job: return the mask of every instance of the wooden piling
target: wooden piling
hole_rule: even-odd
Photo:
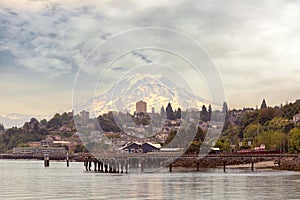
[[[121,173],[123,173],[124,161],[122,159],[121,164],[120,168],[121,166]]]
[[[92,158],[90,156],[88,159],[88,171],[91,171],[91,167],[92,163],[91,165],[92,161]]]
[[[44,165],[45,167],[49,167],[50,165],[50,163],[49,154],[44,154]]]
[[[144,162],[142,157],[140,160],[141,172],[145,171],[144,170]]]
[[[128,160],[125,160],[125,173],[128,173]]]
[[[107,163],[104,165],[105,171],[104,172],[106,173],[110,172],[108,171],[108,167]]]
[[[67,152],[66,157],[67,167],[69,167],[69,154]]]
[[[97,171],[97,159],[95,158],[93,158],[91,159],[94,164],[94,171]]]

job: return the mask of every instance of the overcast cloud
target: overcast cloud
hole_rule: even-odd
[[[98,44],[123,31],[140,27],[162,27],[176,30],[190,36],[205,48],[218,69],[224,85],[227,101],[230,108],[254,107],[260,104],[262,98],[266,98],[269,105],[276,105],[299,98],[300,52],[300,1],[273,1],[253,1],[232,0],[224,1],[202,1],[194,0],[176,1],[168,0],[154,1],[122,0],[100,1],[37,1],[5,0],[0,2],[0,65],[1,100],[0,115],[5,115],[11,113],[36,114],[45,114],[70,108],[72,103],[72,88],[76,73],[92,49]],[[151,62],[154,55],[144,55],[134,52],[131,58],[140,59],[140,64]],[[87,77],[93,76],[93,71],[83,71]],[[107,60],[102,60],[103,63],[109,62],[111,54],[106,56]],[[121,71],[123,66],[118,66],[116,70]]]

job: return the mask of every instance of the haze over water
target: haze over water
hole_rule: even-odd
[[[84,171],[83,164],[71,162],[68,169],[65,162],[51,162],[49,168],[43,168],[43,161],[30,161],[0,160],[0,168],[1,190],[0,199],[300,199],[300,172],[295,172],[264,170],[258,170],[252,173],[249,169],[243,170],[229,170],[225,173],[220,169],[212,169],[199,172],[177,172],[169,173],[165,168],[161,172],[153,173],[145,173],[133,172],[126,174],[120,174],[116,175],[97,173],[88,173]]]

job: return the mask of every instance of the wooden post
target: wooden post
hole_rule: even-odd
[[[254,160],[252,156],[251,161],[251,170],[253,173],[254,169]]]
[[[84,159],[84,165],[87,172],[88,170],[88,158],[86,156]]]
[[[45,167],[49,167],[50,166],[49,155],[50,154],[44,154],[44,165]]]
[[[100,165],[101,163],[98,159],[97,163],[98,167],[97,171],[100,172]]]
[[[144,170],[144,162],[142,157],[140,160],[141,170],[142,173]]]
[[[121,173],[123,173],[124,161],[125,160],[121,160],[121,164],[120,162],[121,166],[120,165],[121,168]]]
[[[104,168],[103,159],[100,163],[100,170],[103,174],[104,171]]]
[[[93,158],[94,164],[94,171],[97,171],[97,164],[98,162],[96,158]]]
[[[104,163],[104,168],[105,168],[104,172],[107,173],[108,173],[108,167],[107,162],[105,165]]]
[[[67,152],[66,157],[67,167],[69,167],[69,154]]]
[[[197,166],[197,172],[199,172],[200,164],[198,160],[196,164]]]
[[[169,167],[169,172],[172,172],[172,164],[170,164]]]
[[[224,158],[223,163],[223,171],[226,172],[226,162]]]
[[[126,158],[125,163],[125,173],[128,173],[128,160]]]
[[[88,171],[91,171],[91,166],[92,160],[90,156],[88,159]]]

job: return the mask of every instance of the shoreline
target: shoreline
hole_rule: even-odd
[[[262,161],[264,162],[260,162],[254,163],[254,168],[259,169],[263,169],[270,168],[274,169],[279,166],[275,164],[274,161]],[[235,165],[227,165],[226,168],[231,169],[238,169],[251,168],[251,164],[237,164]]]

